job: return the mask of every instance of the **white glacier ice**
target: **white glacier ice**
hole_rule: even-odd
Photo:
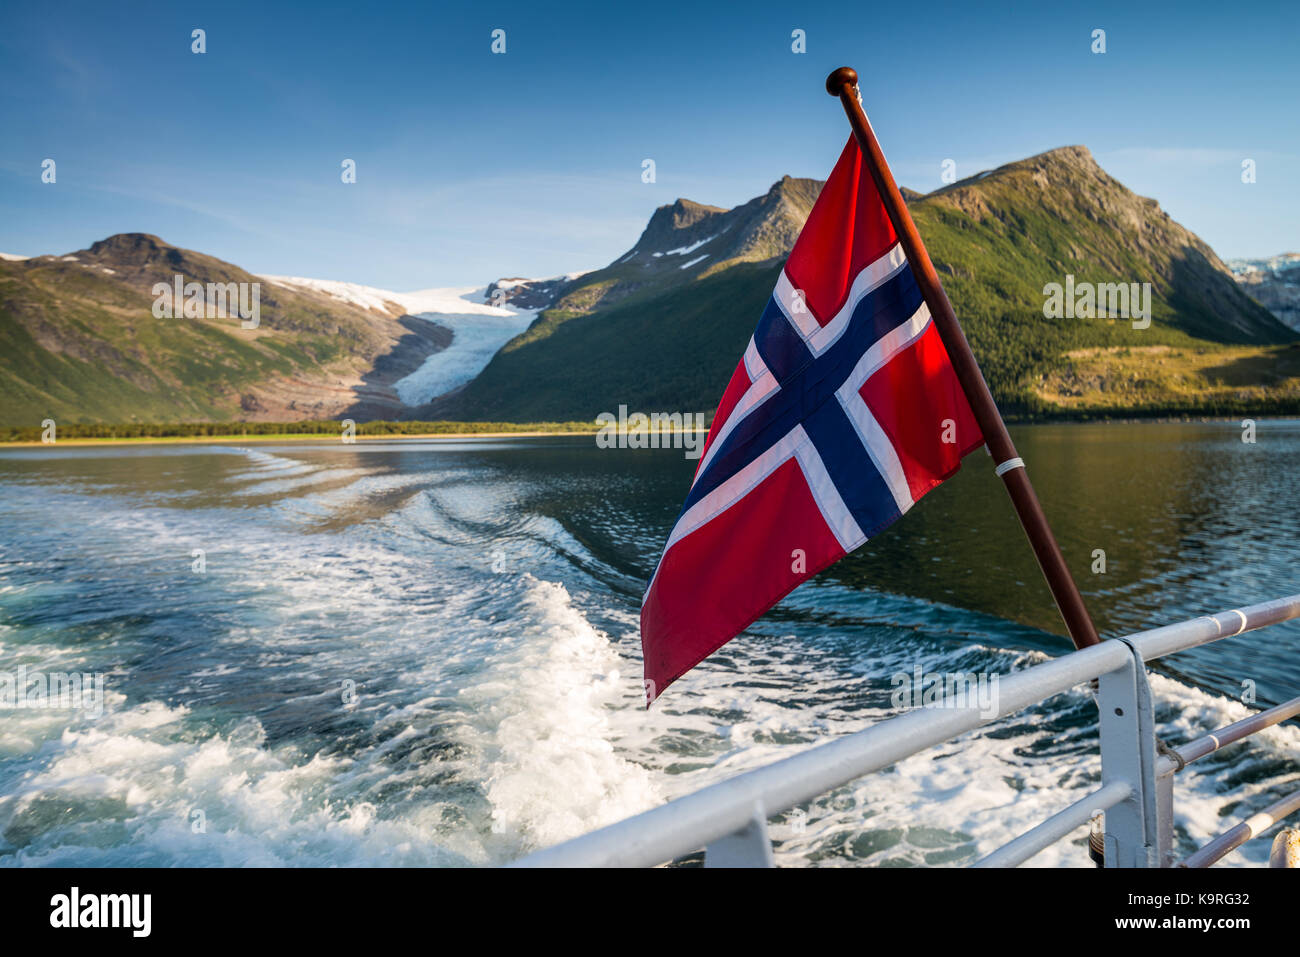
[[[501,317],[494,315],[426,312],[419,315],[453,331],[453,340],[449,347],[426,358],[420,368],[395,383],[394,387],[401,401],[408,406],[420,405],[466,384],[476,376],[508,341],[526,329],[536,315],[535,311],[515,311],[502,309],[493,311]]]
[[[281,276],[263,275],[262,279],[291,288],[303,288],[325,293],[337,299],[385,314],[392,314],[396,307],[407,314],[430,320],[452,331],[454,339],[447,348],[428,357],[420,368],[395,383],[394,387],[403,405],[417,406],[466,384],[476,376],[506,342],[526,329],[535,317],[537,312],[494,306],[484,302],[486,286],[441,287],[403,293],[347,282]],[[499,285],[506,288],[528,280],[502,281]]]

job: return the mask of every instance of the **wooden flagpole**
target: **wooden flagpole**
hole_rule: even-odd
[[[1001,477],[1076,649],[1098,644],[1100,639],[1073,579],[991,393],[888,166],[856,93],[858,77],[854,70],[844,66],[831,73],[826,82],[827,92],[840,98],[855,135],[953,367],[994,460],[996,473]]]

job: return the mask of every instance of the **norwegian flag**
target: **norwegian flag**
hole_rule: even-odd
[[[961,458],[984,442],[855,138],[850,137],[787,261],[772,296],[721,399],[690,490],[642,603],[641,628],[647,701],[758,618],[795,587],[855,549],[902,516],[918,500],[958,470]]]

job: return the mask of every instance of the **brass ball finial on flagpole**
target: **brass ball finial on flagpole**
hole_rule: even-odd
[[[849,67],[841,67],[832,72],[828,77],[826,83],[827,92],[831,95],[838,97],[845,86],[854,87],[858,82],[858,75],[855,70]]]

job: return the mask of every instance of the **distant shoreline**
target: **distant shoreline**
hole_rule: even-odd
[[[0,448],[60,446],[136,445],[155,444],[232,444],[310,442],[341,444],[341,436],[319,433],[244,434],[233,433],[224,435],[194,436],[83,437],[60,439],[52,443],[45,443],[39,440],[0,440]],[[377,434],[369,435],[357,434],[354,438],[357,443],[379,441],[404,440],[444,440],[560,436],[595,436],[599,429],[593,428],[586,431],[499,431]]]
[[[0,436],[0,448],[26,448],[50,446],[74,446],[79,447],[164,444],[260,444],[310,442],[336,444],[341,442],[341,434],[329,432],[288,432],[284,433],[230,433],[206,435],[104,436],[74,436],[47,443],[40,440]],[[452,441],[472,439],[493,439],[554,437],[592,437],[601,433],[601,428],[595,425],[572,428],[526,428],[496,429],[454,431],[399,432],[366,434],[359,432],[353,437],[356,443],[382,441]],[[1159,424],[1192,423],[1238,423],[1244,418],[1259,420],[1300,420],[1298,415],[1256,413],[1251,415],[1128,417],[1085,418],[1073,417],[1027,419],[1009,416],[1005,419],[1009,426],[1034,425]],[[709,431],[705,430],[663,428],[665,433]]]
[[[108,436],[74,436],[46,443],[38,439],[0,438],[0,449],[54,446],[101,446],[167,444],[250,444],[300,442],[343,444],[339,432],[288,432],[284,433],[233,433],[202,435]],[[593,424],[589,427],[544,429],[532,428],[452,431],[399,432],[364,434],[358,431],[352,438],[354,442],[421,440],[452,441],[467,439],[492,439],[550,437],[593,437],[601,434],[601,427]],[[707,429],[675,429],[664,426],[660,434],[708,432]],[[628,434],[639,430],[629,430]]]

